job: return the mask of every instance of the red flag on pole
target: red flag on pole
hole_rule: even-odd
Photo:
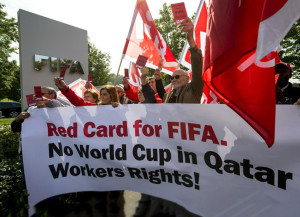
[[[137,87],[141,85],[141,80],[139,71],[135,64],[136,63],[130,62],[129,69],[129,80],[128,80],[132,85]]]
[[[151,68],[156,69],[160,60],[163,59],[163,64],[162,71],[166,73],[171,74],[175,70],[177,66],[177,62],[171,51],[157,29],[148,7],[146,0],[137,0],[131,25],[126,41],[125,46],[123,52],[123,58],[135,63],[139,55],[142,55],[148,57],[148,61],[146,66]]]
[[[277,6],[271,10],[273,14],[278,13],[280,6],[287,0],[272,0],[272,4],[268,4],[269,0],[246,0],[240,1],[224,0],[222,1],[212,0],[209,8],[206,44],[204,64],[204,81],[222,102],[229,106],[254,128],[265,141],[270,148],[274,142],[275,126],[275,87],[274,82],[276,52],[272,52],[255,65],[257,41],[258,43],[259,25],[262,20],[264,11],[273,4]],[[276,29],[276,23],[272,24]]]

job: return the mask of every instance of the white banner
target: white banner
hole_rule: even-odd
[[[188,210],[204,217],[249,216],[273,217],[296,216],[300,213],[299,199],[300,193],[300,132],[300,106],[277,106],[276,129],[276,137],[274,146],[270,149],[255,132],[238,116],[224,105],[159,104],[155,105],[121,105],[115,109],[110,106],[68,107],[32,110],[30,118],[26,119],[22,127],[23,154],[27,189],[29,194],[30,214],[33,215],[33,206],[40,201],[52,196],[72,192],[91,191],[130,190],[141,192],[173,201],[183,206]]]

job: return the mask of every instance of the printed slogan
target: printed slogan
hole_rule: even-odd
[[[245,210],[240,216],[282,216],[283,211],[280,207],[290,207],[284,213],[295,213],[300,211],[296,203],[300,191],[299,174],[300,159],[296,156],[300,149],[297,145],[299,138],[277,135],[274,147],[269,148],[251,128],[237,116],[223,105],[204,106],[200,105],[122,105],[116,108],[109,106],[43,109],[36,109],[31,112],[31,117],[24,122],[22,134],[25,175],[29,194],[30,215],[33,215],[33,206],[42,200],[55,195],[81,191],[133,190],[158,197],[178,203],[190,211],[203,216],[216,216],[221,212],[226,216],[232,216],[232,212],[238,212],[245,204],[240,202],[251,203],[253,207],[269,207],[258,213],[258,209]],[[278,108],[277,131],[283,128],[285,132],[299,127],[300,120],[292,126],[288,126],[286,115],[299,113],[296,107],[287,106],[288,111]],[[234,205],[235,209],[226,210]],[[277,200],[270,200],[270,196]]]

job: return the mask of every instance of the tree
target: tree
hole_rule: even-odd
[[[0,67],[0,98],[10,98],[16,100],[21,97],[17,94],[17,90],[20,86],[20,82],[17,79],[19,78],[20,70],[18,65],[16,61],[9,61],[9,58],[12,53],[17,53],[18,48],[13,46],[13,42],[18,42],[18,34],[17,23],[14,18],[7,18],[7,13],[2,9],[6,6],[0,3]]]
[[[88,42],[88,55],[89,67],[89,71],[92,75],[93,80],[93,84],[94,86],[98,86],[106,84],[114,75],[115,74],[110,73],[110,55],[106,53],[103,53],[95,47],[95,45]]]
[[[160,18],[154,20],[156,26],[158,30],[168,45],[174,56],[178,61],[179,59],[182,51],[186,40],[185,35],[185,33],[182,33],[175,23],[172,11],[171,6],[164,3],[162,8],[159,12],[160,16]],[[166,85],[170,83],[170,76],[166,74],[162,73],[162,78],[164,85]],[[149,70],[150,74],[148,75],[153,75],[154,70]],[[185,69],[186,68],[182,66],[182,68],[184,68]]]
[[[292,66],[293,70],[293,77],[296,78],[300,79],[300,60],[299,62],[300,56],[300,20],[298,20],[292,27],[291,29],[281,43],[282,49],[279,53],[281,61],[289,63]]]
[[[179,59],[181,52],[183,49],[185,42],[185,33],[181,33],[179,28],[176,26],[173,15],[171,7],[165,3],[164,2],[163,7],[159,12],[160,16],[160,18],[154,20],[155,23],[157,28],[170,48],[173,54],[176,59]]]

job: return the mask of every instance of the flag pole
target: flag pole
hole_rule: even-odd
[[[123,58],[121,58],[120,62],[116,76],[114,82],[114,86],[116,86],[116,84],[119,72],[122,62]]]
[[[164,103],[167,103],[169,99],[172,88],[172,82],[170,86],[170,87],[165,100]]]

